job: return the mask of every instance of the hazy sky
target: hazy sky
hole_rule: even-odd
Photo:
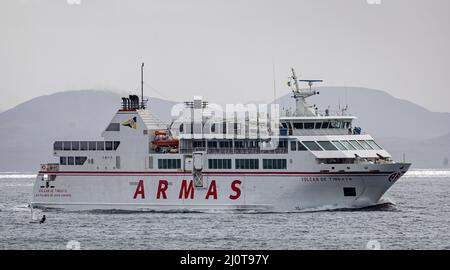
[[[359,86],[382,89],[397,97],[407,99],[434,111],[450,111],[450,35],[450,0],[382,0],[380,5],[367,4],[377,0],[231,0],[218,1],[210,0],[125,0],[0,0],[0,109],[6,109],[36,96],[67,90],[84,89],[107,89],[119,92],[133,92],[139,89],[139,68],[141,60],[146,63],[147,95],[182,101],[200,94],[212,102],[272,101],[273,95],[272,58],[275,63],[278,96],[289,92],[285,84],[291,65],[305,78],[324,79],[326,86]]]

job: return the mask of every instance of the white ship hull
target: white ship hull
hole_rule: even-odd
[[[272,173],[204,173],[204,188],[190,187],[192,175],[184,172],[164,173],[122,172],[118,173],[104,172],[71,172],[59,173],[50,187],[46,187],[43,179],[43,173],[39,174],[35,184],[32,206],[36,208],[52,208],[70,210],[82,210],[111,209],[135,211],[171,211],[175,210],[200,211],[223,210],[288,211],[299,211],[323,207],[338,208],[361,208],[376,205],[382,196],[398,179],[408,168],[410,164],[389,164],[390,170],[385,172],[356,172],[348,173],[288,172],[284,174]],[[343,192],[347,188],[347,195]]]

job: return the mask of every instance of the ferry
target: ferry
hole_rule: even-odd
[[[33,190],[32,208],[74,210],[181,211],[250,211],[287,212],[323,208],[362,208],[376,205],[389,188],[407,172],[411,164],[393,161],[391,155],[368,134],[353,124],[356,117],[343,110],[337,112],[321,111],[307,103],[306,99],[320,93],[311,86],[321,80],[299,80],[293,68],[289,83],[296,106],[294,110],[280,113],[272,119],[267,118],[268,112],[244,113],[239,123],[237,112],[227,113],[230,117],[218,117],[217,108],[200,97],[194,97],[193,101],[178,104],[180,114],[169,124],[164,124],[147,106],[143,93],[143,63],[141,69],[141,97],[134,95],[122,98],[121,105],[97,141],[54,141],[53,154],[58,162],[42,164],[36,178]],[[307,83],[309,87],[300,88],[301,83]]]

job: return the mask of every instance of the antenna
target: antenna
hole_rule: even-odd
[[[316,90],[312,90],[312,87],[315,82],[322,82],[322,80],[298,80],[297,76],[293,68],[291,68],[292,74],[290,78],[289,76],[290,81],[288,82],[288,86],[290,86],[293,93],[292,97],[296,100],[296,116],[313,116],[317,115],[317,107],[309,106],[306,101],[306,98],[320,93]],[[307,82],[309,86],[309,90],[300,90],[299,82]],[[290,83],[293,82],[293,86],[292,83]]]
[[[144,100],[143,88],[144,83],[143,76],[144,62],[142,62],[141,67],[141,108],[144,109],[145,109]]]
[[[323,82],[323,80],[298,80],[301,82],[307,82],[309,87],[310,92],[312,89],[313,84],[317,82]]]
[[[291,77],[294,82],[295,90],[298,93],[300,93],[300,89],[297,78],[296,73],[295,74],[294,68],[291,68],[292,73],[292,77]]]

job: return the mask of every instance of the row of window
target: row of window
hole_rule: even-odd
[[[311,151],[335,151],[342,150],[340,151],[357,150],[382,150],[382,148],[372,140],[343,140],[339,141],[303,141],[301,142],[291,141],[291,151],[307,151],[308,149]]]
[[[293,128],[296,129],[334,129],[336,128],[347,129],[351,127],[351,123],[347,121],[342,121],[334,120],[336,121],[315,122],[296,122],[292,123]],[[288,123],[282,123],[283,128],[288,128]]]
[[[83,156],[71,156],[67,157],[63,156],[65,157],[60,157],[60,165],[84,165],[87,159],[87,157]]]
[[[208,169],[232,169],[232,159],[208,159]],[[235,159],[235,169],[259,169],[259,159]],[[263,159],[263,169],[287,169],[287,163],[286,159]],[[181,169],[181,159],[158,159],[158,169]]]
[[[351,121],[331,120],[333,121],[315,122],[298,122],[290,123],[285,122],[281,124],[284,128],[305,129],[347,129],[351,127]],[[222,125],[222,133],[225,134],[227,133],[227,124],[224,122]],[[216,133],[217,129],[215,123],[211,125],[211,133]],[[233,124],[233,129],[235,133],[239,126],[238,123],[229,123],[228,125]],[[179,129],[180,133],[184,133],[184,124],[180,124]],[[109,129],[114,130],[118,128],[116,127],[110,126],[107,130]],[[190,126],[191,134],[194,128],[191,122]]]
[[[257,159],[235,159],[235,168],[238,169],[259,169],[259,160]]]
[[[112,151],[117,150],[120,144],[120,141],[57,141],[55,142],[54,143],[54,147],[53,147],[55,151],[59,150],[70,151]]]
[[[180,169],[181,167],[181,160],[179,159],[158,159],[158,168],[161,169]]]
[[[263,159],[263,169],[287,169],[287,163],[286,159]]]
[[[231,148],[240,149],[257,148],[259,147],[261,142],[256,140],[217,140],[219,141],[213,140],[208,140],[210,141],[202,140],[193,140],[192,143],[192,147],[197,148],[205,148],[206,146],[211,149],[218,148]],[[280,148],[287,148],[288,142],[287,140],[283,139],[278,141],[278,147]]]
[[[232,169],[232,164],[231,159],[209,159],[208,162],[208,168],[211,169]]]

